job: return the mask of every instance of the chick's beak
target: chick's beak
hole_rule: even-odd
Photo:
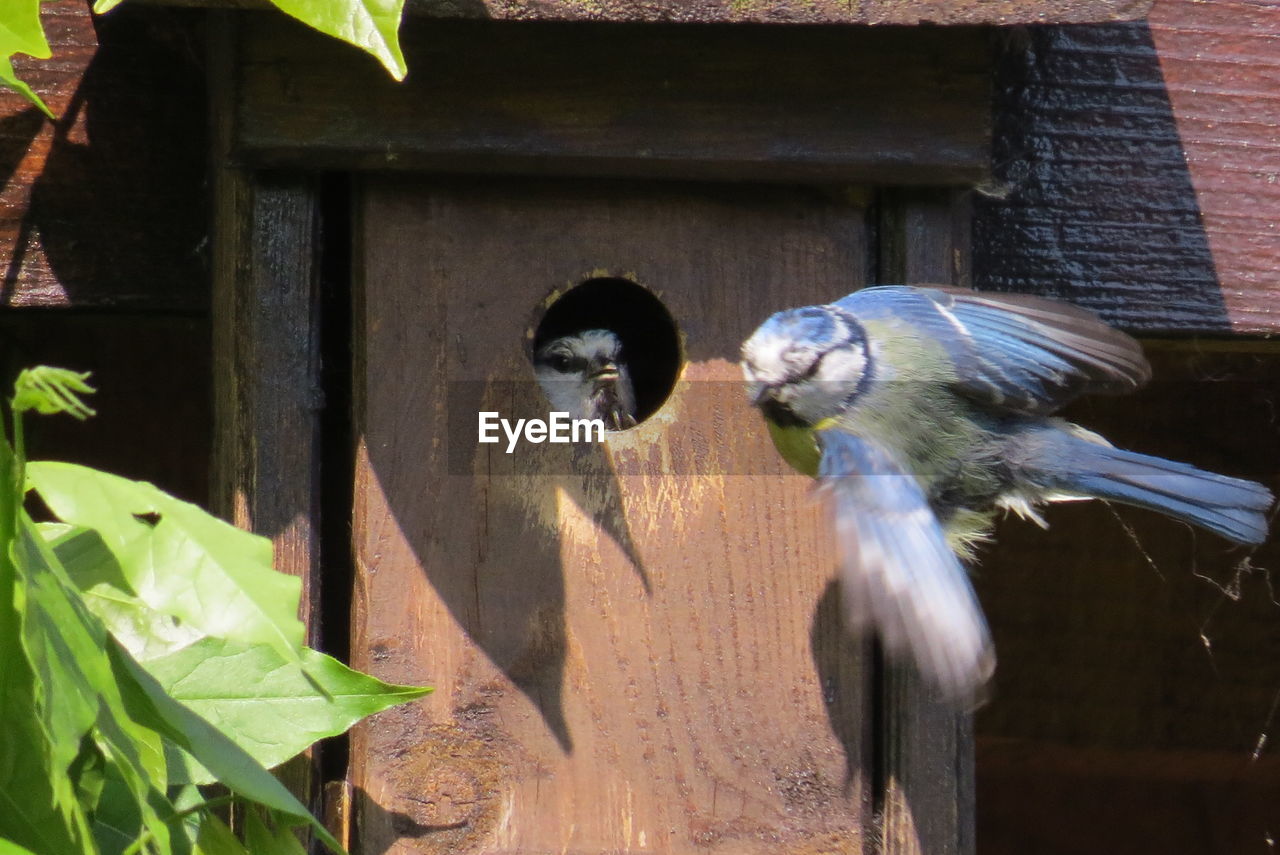
[[[607,362],[590,374],[590,379],[598,381],[610,381],[619,379],[619,370],[616,364],[612,362]]]

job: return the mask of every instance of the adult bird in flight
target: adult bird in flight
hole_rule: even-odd
[[[778,451],[797,469],[819,479],[832,508],[845,607],[855,625],[875,627],[887,651],[912,657],[923,676],[957,704],[978,703],[996,663],[989,632],[961,560],[972,559],[975,545],[988,538],[1001,508],[1044,524],[1036,508],[1048,502],[1096,497],[1155,510],[1242,544],[1259,544],[1266,538],[1272,495],[1263,485],[1112,447],[1102,436],[1052,415],[1080,394],[1132,392],[1150,378],[1150,367],[1136,341],[1085,310],[1058,301],[1022,295],[982,293],[939,287],[885,286],[865,288],[830,304],[781,311],[764,322],[742,346],[742,366],[752,401],[761,410]]]

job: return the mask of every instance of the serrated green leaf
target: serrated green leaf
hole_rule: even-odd
[[[36,716],[35,679],[20,643],[18,615],[10,602],[0,600],[0,701],[0,718],[5,732],[0,741],[0,838],[8,839],[19,852],[18,844],[43,852],[76,853],[88,846],[89,831],[82,805],[65,787],[55,789],[56,778],[49,762],[51,752],[45,732]]]
[[[39,18],[40,0],[5,0],[5,8],[0,13],[0,84],[6,85],[21,93],[52,119],[55,115],[30,87],[16,76],[12,66],[12,55],[20,53],[40,59],[47,59],[52,55]]]
[[[336,37],[366,51],[378,59],[395,80],[403,80],[407,70],[398,39],[398,31],[402,15],[404,0],[270,0],[281,10],[325,34]]]
[[[198,507],[169,496],[148,483],[137,482],[69,463],[35,462],[27,465],[27,478],[54,513],[65,523],[95,529],[115,558],[131,589],[143,603],[210,636],[271,645],[285,658],[299,663],[305,628],[296,616],[301,590],[300,579],[273,570],[270,542],[219,520]]]
[[[171,697],[158,682],[117,643],[110,641],[107,647],[122,692],[131,713],[136,720],[157,731],[193,756],[217,776],[218,780],[238,795],[310,824],[316,836],[336,853],[345,852],[338,843],[282,784],[242,749],[208,722]]]
[[[81,394],[93,394],[96,390],[88,385],[89,372],[77,372],[67,369],[41,365],[22,371],[15,382],[15,394],[11,404],[15,414],[31,410],[47,415],[66,413],[79,420],[83,420],[97,413],[80,398]]]
[[[157,736],[139,725],[127,714],[106,649],[109,637],[103,625],[87,610],[54,554],[24,512],[11,555],[17,572],[23,650],[35,677],[35,707],[43,730],[47,733],[55,794],[61,804],[69,799],[60,789],[63,780],[78,804],[73,782],[67,776],[86,734],[94,733],[108,760],[117,766],[141,812],[143,828],[160,846],[168,845],[169,831],[152,804],[154,792],[165,790],[164,759]]]
[[[340,734],[362,718],[427,694],[431,689],[389,684],[349,668],[329,656],[307,648],[303,654],[305,673],[264,644],[251,646],[208,637],[173,654],[150,661],[144,666],[174,698],[213,724],[266,767],[276,766],[297,754],[319,739]]]

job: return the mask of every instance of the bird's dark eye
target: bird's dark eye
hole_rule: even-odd
[[[560,354],[556,354],[551,357],[550,362],[552,367],[557,371],[563,373],[567,373],[570,369],[572,362],[570,357]]]
[[[797,375],[795,381],[801,381],[811,379],[816,376],[825,355],[825,353],[816,356],[809,364],[804,371]]]

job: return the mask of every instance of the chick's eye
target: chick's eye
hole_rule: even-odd
[[[570,357],[560,354],[556,354],[551,357],[550,362],[552,367],[559,372],[568,372],[571,366],[572,362]]]

